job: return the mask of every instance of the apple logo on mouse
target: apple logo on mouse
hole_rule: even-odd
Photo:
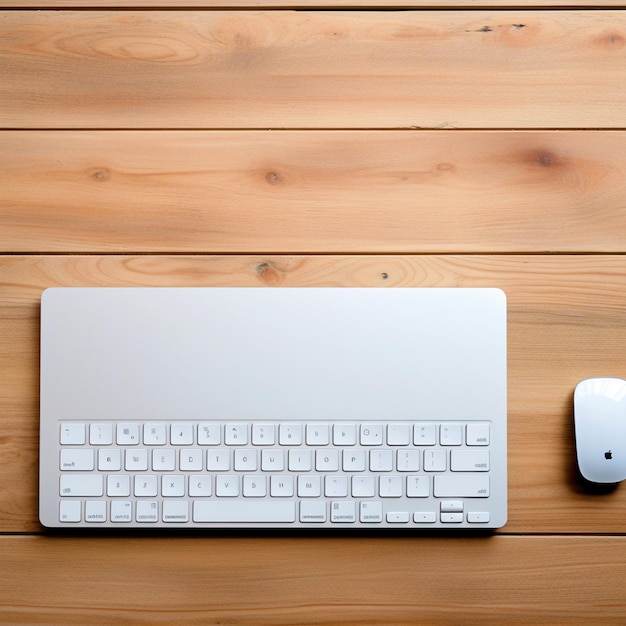
[[[574,420],[577,462],[581,475],[590,483],[616,484],[626,479],[626,380],[619,378],[586,378],[576,386],[574,393]]]

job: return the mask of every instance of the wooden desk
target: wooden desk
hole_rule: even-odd
[[[577,381],[595,375],[626,375],[626,13],[612,0],[601,11],[570,0],[509,10],[517,2],[486,0],[477,12],[471,0],[427,2],[427,11],[406,0],[393,3],[412,10],[393,12],[375,0],[346,0],[337,11],[330,0],[308,0],[295,12],[285,0],[258,7],[256,0],[233,0],[220,7],[209,0],[190,0],[181,12],[171,0],[133,0],[134,11],[123,0],[0,0],[0,30],[0,556],[0,621],[15,623],[232,623],[624,624],[626,620],[626,484],[604,494],[588,489],[578,477],[574,460],[572,394]],[[509,524],[491,537],[358,533],[225,533],[62,536],[45,534],[37,521],[38,367],[39,298],[45,287],[74,285],[497,286],[507,292],[509,307]],[[64,9],[29,11],[30,6]]]

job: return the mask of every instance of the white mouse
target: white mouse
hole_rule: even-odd
[[[618,483],[626,478],[626,380],[615,378],[591,378],[582,381],[577,385],[574,394],[574,418],[577,456],[578,466],[583,477],[592,483]]]

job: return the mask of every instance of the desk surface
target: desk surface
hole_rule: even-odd
[[[187,1],[182,12],[170,0],[132,1],[133,10],[114,10],[128,2],[0,0],[0,22],[0,336],[0,621],[23,623],[418,623],[451,624],[623,623],[626,610],[626,484],[609,491],[589,488],[576,474],[571,400],[575,384],[587,376],[626,376],[626,21],[626,12],[609,0],[602,11],[578,2],[535,2],[524,9],[502,10],[512,2],[460,2],[393,3],[413,10],[389,11],[379,2],[307,1],[295,12],[285,3]],[[37,521],[39,299],[45,287],[76,286],[496,286],[507,292],[509,311],[509,523],[494,535],[472,537],[361,533],[225,533],[62,536],[43,533]],[[63,10],[29,11],[33,5]]]

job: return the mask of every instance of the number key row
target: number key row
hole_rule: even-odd
[[[327,445],[350,446],[358,445],[369,446],[387,445],[392,446],[433,446],[438,443],[444,446],[488,446],[490,441],[489,422],[479,422],[465,424],[453,422],[439,424],[424,422],[401,422],[385,424],[375,423],[339,423],[335,424],[286,422],[276,424],[235,422],[223,425],[216,422],[205,422],[197,424],[189,422],[177,422],[170,424],[159,422],[142,424],[133,422],[111,423],[91,423],[68,422],[61,424],[60,441],[61,445],[85,445],[106,446],[115,444],[124,446],[143,445],[153,446],[176,445],[187,445],[214,446],[223,444],[231,446],[253,445],[264,446],[298,446],[302,445],[323,446]]]

